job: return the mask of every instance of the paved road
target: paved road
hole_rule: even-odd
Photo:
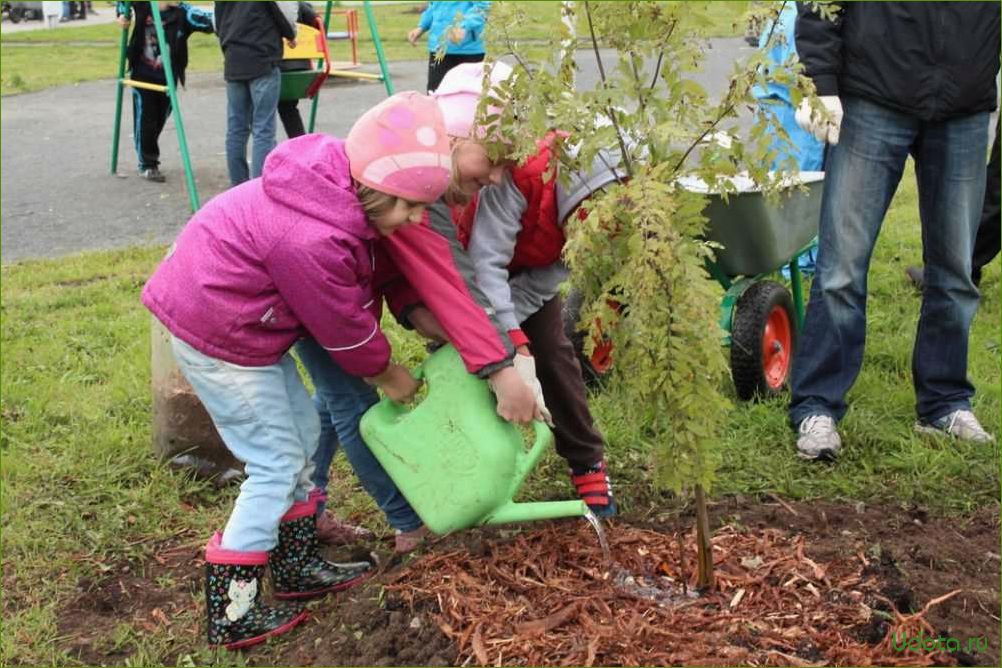
[[[124,112],[118,176],[109,175],[115,87],[113,81],[98,81],[2,98],[0,102],[0,172],[3,176],[0,197],[3,219],[0,229],[0,261],[7,263],[35,257],[53,257],[81,251],[171,242],[190,215],[174,125],[170,120],[161,138],[162,166],[168,178],[167,184],[152,184],[137,177],[131,132],[131,109],[128,101]],[[202,202],[227,188],[224,147],[225,119],[225,89],[220,73],[191,75],[180,102]],[[316,130],[343,137],[359,114],[386,96],[382,84],[338,81],[328,85],[322,92]],[[720,91],[736,58],[746,57],[751,50],[739,39],[716,39],[711,41],[706,70],[698,79],[711,91]],[[425,83],[426,62],[392,62],[391,70],[397,90],[422,89]],[[596,69],[592,53],[581,51],[579,86],[594,86]]]
[[[55,29],[86,26],[113,22],[115,18],[115,11],[113,7],[107,6],[98,7],[98,13],[88,13],[87,18],[83,20],[74,20],[56,24]],[[0,34],[4,35],[21,32],[48,29],[46,22],[42,20],[31,20],[14,23],[5,19],[0,24]]]

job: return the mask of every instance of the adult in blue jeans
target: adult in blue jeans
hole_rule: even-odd
[[[913,156],[918,188],[926,281],[912,361],[918,430],[986,443],[993,441],[970,409],[975,389],[967,377],[968,335],[980,298],[971,276],[972,250],[984,196],[988,121],[996,101],[995,76],[999,68],[1000,5],[989,2],[953,3],[867,2],[834,4],[841,8],[833,21],[818,15],[815,5],[799,5],[795,44],[807,75],[813,80],[821,105],[813,109],[806,102],[798,111],[798,123],[830,145],[821,210],[818,263],[803,330],[792,366],[790,420],[798,432],[798,454],[805,459],[834,458],[842,445],[835,425],[846,414],[846,395],[861,369],[865,337],[868,267],[876,239],[909,155]]]
[[[427,532],[421,520],[364,442],[358,430],[360,416],[379,400],[376,390],[362,379],[345,373],[331,358],[330,354],[313,339],[305,338],[296,343],[295,351],[314,382],[315,388],[314,402],[321,419],[321,433],[319,445],[313,457],[314,468],[313,483],[319,490],[326,490],[329,479],[329,470],[339,442],[363,487],[384,513],[390,526],[396,531],[395,550],[400,553],[409,552],[419,544]],[[350,538],[352,533],[361,538],[364,530],[341,524],[338,529],[331,530],[331,519],[327,518],[325,528],[318,519],[318,534],[324,527],[326,535],[341,534],[343,542]]]
[[[281,81],[279,66],[283,52],[283,37],[295,42],[298,2],[270,2],[215,2],[214,9],[216,30],[224,57],[224,78],[226,82],[227,110],[226,159],[231,186],[260,176],[266,156],[275,147],[276,119]],[[247,142],[252,136],[251,165],[247,161]]]

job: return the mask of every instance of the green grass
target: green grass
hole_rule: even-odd
[[[2,458],[2,548],[4,560],[4,622],[0,645],[4,663],[71,664],[75,661],[58,629],[60,607],[75,599],[78,579],[98,577],[126,559],[146,560],[155,546],[170,538],[196,546],[224,522],[236,489],[219,490],[160,464],[151,454],[149,316],[137,299],[141,286],[164,253],[161,247],[79,255],[56,260],[26,262],[2,267],[0,402],[0,454]],[[938,513],[956,513],[999,502],[999,449],[915,436],[909,362],[920,298],[903,278],[903,267],[921,258],[913,177],[909,171],[889,214],[872,266],[867,354],[862,375],[850,394],[851,408],[843,425],[844,455],[833,467],[797,460],[783,400],[737,405],[724,428],[723,461],[713,493],[776,494],[792,498],[828,498],[922,505]],[[639,514],[678,506],[656,493],[650,482],[651,446],[643,441],[640,426],[624,422],[614,386],[592,397],[593,411],[609,442],[609,461],[622,507]],[[970,375],[979,389],[974,408],[991,431],[999,432],[1000,276],[997,261],[985,273],[982,305],[971,335]],[[119,644],[136,665],[161,663],[177,640],[124,626],[108,633],[104,645]],[[343,513],[385,531],[378,513],[340,456],[332,496]],[[562,461],[551,452],[531,478],[525,496],[560,499],[571,493]],[[397,355],[412,365],[422,356],[420,341],[391,324],[386,324]],[[198,654],[198,663],[213,657]]]
[[[55,86],[116,77],[121,29],[114,23],[49,30],[40,30],[11,33],[0,38],[0,96],[35,91]],[[413,48],[406,40],[406,33],[417,25],[421,3],[385,5],[375,2],[374,11],[386,57],[390,61],[427,59],[427,46],[423,41]],[[517,2],[526,12],[530,20],[516,36],[530,44],[549,38],[552,26],[559,21],[559,2]],[[707,34],[713,36],[734,36],[743,34],[743,27],[734,23],[745,10],[746,2],[713,2],[709,4]],[[190,40],[189,72],[221,72],[222,58],[216,37],[195,33]],[[363,63],[375,64],[376,58],[368,23],[362,8],[356,8],[359,16],[359,56]],[[350,56],[346,42],[331,42],[333,60],[348,60]],[[343,20],[334,16],[331,25],[331,30],[342,30]],[[101,6],[99,11],[112,12],[112,8]],[[540,46],[529,46],[527,52],[532,53]],[[319,9],[323,3],[314,3]]]

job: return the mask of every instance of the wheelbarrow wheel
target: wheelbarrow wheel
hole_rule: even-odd
[[[612,343],[606,340],[595,346],[593,353],[589,356],[585,351],[585,338],[588,334],[576,329],[580,318],[580,314],[583,302],[583,296],[580,291],[572,289],[562,301],[562,317],[564,332],[567,337],[572,343],[580,365],[583,379],[589,386],[594,385],[608,373],[612,363]]]
[[[761,281],[750,286],[737,302],[732,322],[731,341],[731,370],[738,397],[742,400],[773,397],[783,392],[787,383],[796,343],[796,334],[794,309],[791,295],[784,286],[774,281]]]

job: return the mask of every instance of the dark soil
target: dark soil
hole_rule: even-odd
[[[819,563],[854,557],[867,564],[864,574],[875,578],[880,592],[865,602],[879,613],[850,633],[861,642],[876,645],[886,636],[886,620],[893,617],[892,605],[901,613],[919,612],[929,601],[958,589],[960,593],[931,607],[924,617],[939,634],[966,642],[970,638],[987,639],[987,651],[968,653],[960,651],[944,655],[958,665],[999,666],[1000,561],[998,508],[987,508],[962,518],[929,517],[922,509],[820,502],[793,503],[728,498],[717,501],[710,510],[715,525],[751,532],[771,528],[792,536],[803,534],[806,556]],[[130,656],[131,642],[116,642],[116,628],[129,623],[162,639],[170,649],[163,659],[168,666],[203,646],[202,540],[188,540],[160,546],[155,558],[142,563],[122,563],[102,577],[78,582],[78,596],[60,611],[59,645],[87,665],[122,665]],[[397,593],[385,590],[387,584],[399,585],[403,568],[421,569],[422,554],[404,560],[390,559],[384,548],[378,551],[386,560],[377,576],[356,588],[311,605],[311,620],[280,640],[247,651],[243,657],[249,665],[453,665],[459,656],[458,648],[437,626],[439,607],[432,592],[409,607]],[[457,549],[486,560],[499,547],[516,539],[512,527],[469,531],[437,541],[424,552],[429,558]],[[690,517],[675,515],[622,518],[618,523],[668,533],[690,526]],[[517,651],[505,661],[517,663]]]

